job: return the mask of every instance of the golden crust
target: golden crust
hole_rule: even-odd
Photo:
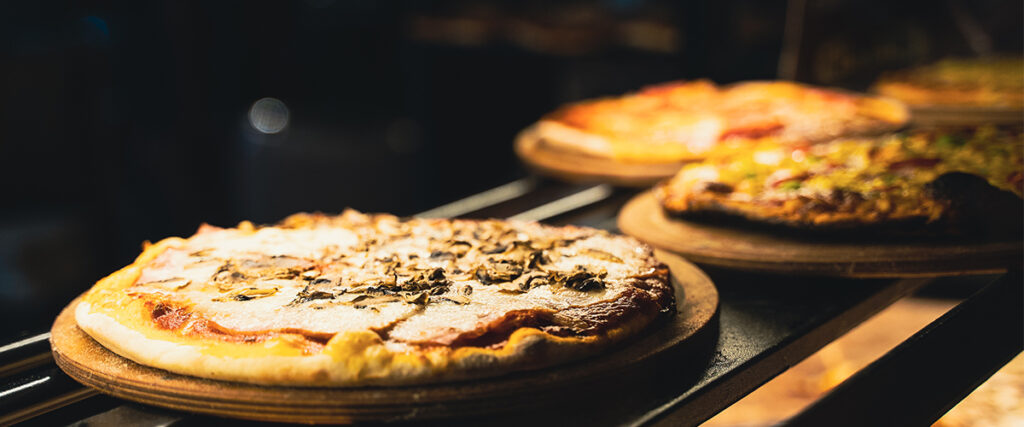
[[[531,327],[520,327],[512,332],[500,346],[415,346],[399,349],[389,345],[376,330],[340,332],[329,338],[318,351],[310,352],[302,346],[307,337],[289,330],[275,332],[258,342],[233,341],[187,334],[161,327],[154,320],[153,304],[177,304],[180,299],[172,293],[155,296],[129,292],[148,266],[164,253],[186,243],[185,239],[169,238],[152,245],[148,244],[133,263],[99,281],[84,297],[75,311],[76,321],[82,329],[107,348],[122,356],[142,364],[182,374],[222,380],[278,385],[325,386],[405,385],[493,376],[512,371],[548,366],[594,354],[644,328],[672,304],[666,273],[637,280],[638,286],[653,293],[661,306],[659,311],[633,313],[621,322],[592,335],[562,337]],[[342,216],[296,215],[283,221],[281,227],[303,228],[326,222],[366,221],[367,216],[346,211]],[[650,248],[644,248],[648,254],[647,267],[661,266],[651,256]],[[251,224],[242,223],[238,230],[255,232]]]
[[[792,141],[819,141],[844,136],[882,133],[902,127],[909,118],[909,112],[901,102],[890,99],[781,81],[767,82],[753,81],[719,87],[706,80],[688,82],[670,82],[646,88],[639,92],[617,97],[595,99],[567,105],[544,117],[536,125],[537,133],[543,142],[554,147],[594,156],[609,158],[624,162],[663,163],[701,159],[723,140],[752,139],[769,136]]]

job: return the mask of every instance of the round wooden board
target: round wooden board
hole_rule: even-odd
[[[660,163],[624,163],[583,153],[568,151],[546,144],[531,127],[521,132],[515,140],[514,149],[519,158],[531,169],[543,175],[570,182],[591,183],[610,183],[614,185],[628,187],[647,187],[674,175],[686,162]]]
[[[917,106],[911,108],[911,121],[914,125],[929,126],[967,126],[987,124],[1004,125],[1018,125],[1024,123],[1024,110],[1002,107],[941,106]]]
[[[694,265],[673,254],[658,251],[658,257],[670,267],[676,291],[677,313],[649,332],[613,349],[604,355],[538,371],[514,373],[492,379],[425,386],[401,387],[328,388],[263,386],[190,377],[140,365],[108,351],[77,327],[73,316],[77,299],[66,307],[52,326],[51,342],[55,361],[62,370],[79,382],[120,398],[184,411],[255,420],[308,423],[347,423],[363,421],[385,421],[478,416],[512,411],[518,408],[535,408],[555,402],[575,385],[579,388],[588,381],[622,372],[669,350],[692,350],[685,345],[699,341],[693,337],[708,326],[717,313],[718,293],[710,279]]]
[[[677,253],[696,263],[754,271],[794,274],[807,274],[850,277],[930,277],[952,275],[994,273],[1004,271],[1008,266],[1019,265],[1024,254],[1024,241],[960,242],[938,239],[900,239],[850,242],[838,239],[813,239],[806,237],[786,236],[770,232],[699,223],[668,217],[650,190],[631,199],[618,214],[618,226],[622,231],[654,246]]]

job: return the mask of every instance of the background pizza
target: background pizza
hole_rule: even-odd
[[[763,223],[771,223],[803,228],[847,228],[911,222],[949,226],[1006,227],[1004,234],[1020,228],[1020,198],[1022,193],[1024,136],[1017,130],[1012,131],[989,126],[967,131],[919,130],[873,138],[844,138],[816,145],[794,146],[767,139],[744,149],[721,150],[703,162],[686,166],[674,177],[656,188],[656,193],[665,209],[672,213],[692,216],[724,214]]]
[[[884,74],[875,84],[874,90],[882,95],[898,99],[912,106],[944,106],[999,107],[1024,110],[1024,58],[998,58],[948,59],[924,66]]]
[[[819,141],[841,136],[876,133],[897,129],[908,121],[908,111],[899,101],[781,81],[749,82],[720,87],[706,80],[674,82],[648,87],[636,93],[570,104],[542,118],[535,127],[539,137],[552,146],[627,162],[671,162],[701,158],[722,140],[770,137],[791,141]]]

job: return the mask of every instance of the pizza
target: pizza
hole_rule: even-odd
[[[1000,58],[948,59],[924,66],[884,74],[874,85],[874,92],[900,100],[914,107],[949,106],[976,107],[999,107],[1020,110],[1024,110],[1024,58]]]
[[[810,86],[786,81],[752,81],[721,87],[707,80],[658,84],[624,96],[589,100],[565,106],[542,118],[533,128],[543,143],[554,147],[625,162],[667,163],[701,158],[719,143],[725,140],[770,137],[791,141],[819,141],[841,136],[882,133],[900,128],[907,122],[909,116],[904,104],[890,99]]]
[[[298,213],[273,226],[256,226],[246,221],[231,229],[204,225],[190,238],[169,238],[146,246],[134,263],[97,282],[81,299],[74,311],[78,326],[106,348],[140,364],[195,377],[273,385],[326,386],[406,385],[485,377],[558,364],[597,353],[640,332],[674,310],[674,296],[666,266],[654,258],[651,248],[633,239],[590,228],[545,226],[538,223],[492,220],[403,219],[383,214],[369,215],[349,210],[337,216]]]
[[[852,229],[873,226],[918,224],[936,228],[1001,225],[1005,234],[1020,229],[1024,138],[1020,131],[987,126],[974,129],[948,130],[922,129],[870,138],[845,138],[814,145],[789,145],[766,139],[743,149],[724,150],[702,162],[685,166],[676,176],[656,187],[655,194],[667,212],[690,217],[737,217],[759,223],[777,224],[802,229]]]

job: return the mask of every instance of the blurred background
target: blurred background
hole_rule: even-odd
[[[0,179],[4,181],[0,224],[0,337],[7,339],[25,332],[18,326],[26,317],[50,319],[74,296],[133,259],[143,241],[191,234],[201,222],[229,226],[245,219],[268,224],[296,211],[337,212],[347,207],[409,215],[525,176],[510,147],[516,133],[560,104],[593,96],[617,94],[662,81],[707,77],[721,84],[740,80],[782,78],[864,90],[880,72],[950,57],[1022,52],[1021,1],[744,0],[689,2],[615,0],[559,2],[523,1],[434,1],[310,0],[290,2],[120,2],[43,0],[0,4]]]

